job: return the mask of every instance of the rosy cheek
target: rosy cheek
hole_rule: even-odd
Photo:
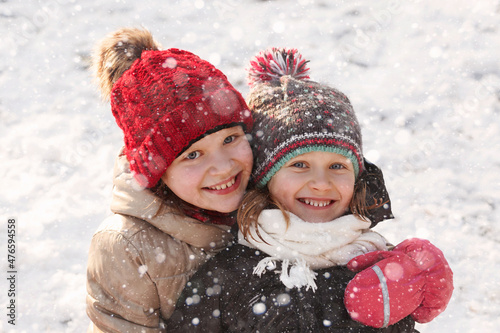
[[[347,183],[340,183],[342,184],[338,184],[338,187],[340,191],[345,192],[346,192],[346,193],[350,191],[351,187],[351,185]]]
[[[200,178],[201,180],[202,173],[200,170],[196,169],[188,169],[184,171],[180,177],[187,183],[193,183],[199,181]]]
[[[246,170],[251,170],[253,165],[253,156],[252,152],[248,143],[244,142],[237,147],[235,153],[234,151],[234,155],[237,160],[241,161],[244,166]]]
[[[291,191],[285,186],[281,183],[276,183],[274,189],[271,193],[274,199],[283,204],[286,206],[290,204]]]
[[[190,166],[186,167],[187,166],[182,166],[177,169],[175,173],[173,173],[169,174],[170,181],[175,182],[178,184],[189,184],[194,183],[195,179],[199,178],[200,171],[195,167]]]

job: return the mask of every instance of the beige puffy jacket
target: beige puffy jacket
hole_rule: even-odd
[[[168,211],[160,210],[160,199],[148,190],[134,189],[132,176],[125,156],[120,155],[115,163],[113,196],[111,208],[114,214],[105,220],[94,235],[90,246],[87,275],[87,312],[92,322],[88,332],[164,332],[163,319],[169,317],[174,310],[177,299],[185,284],[198,268],[212,255],[223,249],[232,239],[228,226],[205,224],[197,220]]]

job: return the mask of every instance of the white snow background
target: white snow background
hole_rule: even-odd
[[[149,1],[1,0],[0,5],[0,193],[0,246],[2,274],[0,282],[0,332],[84,332],[88,324],[85,308],[85,278],[88,246],[93,232],[109,213],[112,166],[124,139],[111,114],[109,103],[102,102],[88,70],[90,52],[95,43],[109,33],[123,26],[147,27],[163,46],[187,49],[214,63],[245,96],[248,92],[244,69],[253,55],[269,46],[296,47],[310,62],[312,78],[339,88],[350,97],[363,128],[365,155],[383,169],[397,221],[381,223],[376,229],[394,243],[416,236],[429,239],[444,252],[454,272],[455,290],[447,311],[429,324],[418,325],[419,332],[498,332],[500,325],[500,137],[500,1],[337,1],[317,0]],[[7,324],[7,218],[15,218],[17,230],[17,326]]]

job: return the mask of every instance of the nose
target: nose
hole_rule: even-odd
[[[327,173],[322,170],[315,170],[311,173],[311,177],[309,181],[309,186],[313,189],[317,191],[322,191],[320,192],[328,191],[332,189],[332,182],[330,178],[328,177]]]
[[[234,162],[232,158],[228,153],[223,150],[213,152],[211,157],[208,162],[210,163],[209,170],[212,175],[218,176],[222,175],[223,176],[227,175],[229,176],[234,166]]]

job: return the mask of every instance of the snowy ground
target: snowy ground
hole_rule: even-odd
[[[122,135],[112,117],[108,104],[101,102],[87,70],[89,51],[105,34],[123,26],[145,26],[166,47],[185,48],[216,64],[243,93],[247,93],[244,68],[251,56],[267,46],[296,47],[309,60],[313,78],[336,86],[351,98],[363,127],[366,155],[384,170],[398,220],[376,228],[395,243],[411,236],[428,238],[446,253],[455,274],[455,292],[447,311],[431,323],[419,326],[420,332],[495,332],[500,326],[500,232],[500,120],[500,1],[330,1],[326,0],[226,1],[79,1],[71,0],[24,1],[2,0],[0,4],[0,176],[3,182],[0,198],[0,249],[4,276],[0,277],[0,332],[84,332],[88,322],[85,312],[85,275],[88,245],[93,232],[109,212],[111,172],[115,156],[122,143]],[[7,220],[16,219],[17,323],[15,327],[7,324]]]

